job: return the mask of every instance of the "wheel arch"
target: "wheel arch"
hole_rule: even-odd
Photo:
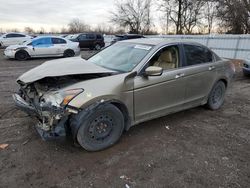
[[[227,78],[223,77],[222,77],[218,79],[217,79],[213,85],[214,86],[217,82],[222,81],[225,85],[227,89],[228,86],[228,82]]]
[[[124,103],[120,101],[116,100],[111,100],[109,103],[117,107],[122,113],[124,117],[124,121],[125,127],[124,127],[126,131],[130,128],[131,124],[131,116],[130,118],[128,109]]]
[[[85,115],[86,115],[92,112],[94,112],[92,111],[100,106],[100,105],[111,104],[113,105],[120,110],[124,117],[124,130],[128,131],[127,130],[131,127],[131,116],[130,118],[128,109],[124,103],[119,100],[115,99],[109,99],[111,100],[100,101],[96,101],[96,102],[91,104],[88,106],[81,109],[82,112],[83,110]],[[74,118],[78,115],[76,113],[75,115],[71,115],[70,119],[70,123],[68,124],[70,127],[74,142],[77,143],[76,136],[78,131],[80,127],[78,123],[76,122],[76,118]]]
[[[23,52],[27,53],[28,57],[30,58],[31,57],[29,53],[26,49],[27,48],[18,48],[15,53],[14,56],[15,58],[16,56],[16,54],[20,52]]]

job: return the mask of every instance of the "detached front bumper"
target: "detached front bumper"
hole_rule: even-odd
[[[66,125],[68,118],[68,116],[64,109],[58,109],[52,108],[50,109],[49,110],[47,106],[46,109],[38,108],[28,103],[18,94],[13,94],[13,98],[16,106],[21,110],[28,114],[37,118],[38,122],[36,126],[35,126],[37,131],[41,137],[45,140],[58,139],[66,136]]]

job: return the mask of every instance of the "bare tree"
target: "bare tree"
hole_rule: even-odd
[[[185,33],[187,33],[189,34],[193,32],[194,27],[198,26],[197,25],[197,24],[201,24],[201,11],[203,6],[204,8],[205,2],[201,0],[185,0],[187,1],[183,1],[183,11],[182,15],[183,23],[183,28],[185,29]]]
[[[41,26],[40,30],[36,31],[38,32],[36,33],[43,34],[45,33],[45,29],[42,27]]]
[[[30,34],[34,33],[34,29],[30,27],[25,27],[24,30],[26,33]]]
[[[171,23],[175,26],[176,30],[176,34],[191,33],[192,33],[193,29],[199,24],[202,18],[201,13],[201,11],[205,4],[205,0],[161,0],[159,6],[160,4],[160,10],[164,12],[166,17],[168,18]]]
[[[250,1],[248,0],[218,0],[219,6],[217,7],[218,9],[218,13],[217,15],[221,22],[221,26],[227,28],[229,34],[230,33],[239,34],[243,34],[250,33],[250,9],[249,11],[250,5]]]
[[[115,5],[116,9],[114,12],[111,12],[112,16],[111,17],[111,22],[116,24],[122,27],[127,28],[129,29],[130,33],[148,33],[152,24],[151,12],[152,0],[124,0],[120,2],[116,1]]]
[[[69,30],[68,29],[69,33],[76,33],[85,32],[90,30],[90,26],[89,25],[84,23],[85,22],[78,20],[80,19],[74,19],[68,24]]]
[[[164,12],[165,15],[169,21],[175,25],[176,29],[176,34],[182,34],[183,32],[182,15],[183,1],[185,0],[163,0],[159,2],[160,10]],[[168,25],[169,27],[169,24]]]
[[[205,24],[207,27],[208,33],[210,34],[213,28],[213,25],[216,18],[217,12],[217,10],[218,2],[214,0],[209,0],[211,1],[206,1],[205,4],[203,11],[204,12]]]

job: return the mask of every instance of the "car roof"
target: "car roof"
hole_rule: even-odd
[[[178,39],[174,39],[158,38],[137,38],[139,39],[134,39],[119,41],[122,43],[135,43],[140,44],[157,46],[158,45],[165,45],[173,43],[178,44],[189,44],[203,46],[202,44],[196,42],[190,41],[192,40],[180,39],[182,40]]]
[[[91,32],[86,32],[82,33],[78,33],[75,35],[88,34],[101,35],[103,35],[101,33]]]
[[[138,34],[117,34],[114,36],[118,37],[131,36],[135,36],[142,37],[144,35]]]
[[[47,38],[57,38],[66,39],[60,36],[38,36],[33,39]]]
[[[11,34],[17,34],[28,35],[26,33],[16,32],[7,32],[9,33],[4,33],[4,35]]]

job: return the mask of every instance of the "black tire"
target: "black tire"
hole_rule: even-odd
[[[75,52],[73,50],[69,49],[67,50],[65,50],[64,55],[64,57],[74,57],[75,56]]]
[[[220,108],[223,105],[226,91],[226,86],[224,82],[222,81],[218,81],[213,87],[209,95],[209,97],[207,103],[207,107],[212,110],[216,110]]]
[[[21,51],[17,51],[15,55],[15,59],[20,61],[24,61],[28,59],[29,58],[29,54],[24,50],[19,50]]]
[[[100,44],[96,44],[95,46],[95,50],[101,50],[101,48],[102,48]]]
[[[74,117],[72,121],[79,125],[74,125],[75,127],[79,127],[76,137],[78,142],[85,150],[90,151],[97,151],[102,150],[109,147],[113,145],[118,141],[122,134],[124,129],[124,117],[122,113],[118,108],[111,104],[102,104],[90,110],[92,112],[87,113],[83,111]]]

